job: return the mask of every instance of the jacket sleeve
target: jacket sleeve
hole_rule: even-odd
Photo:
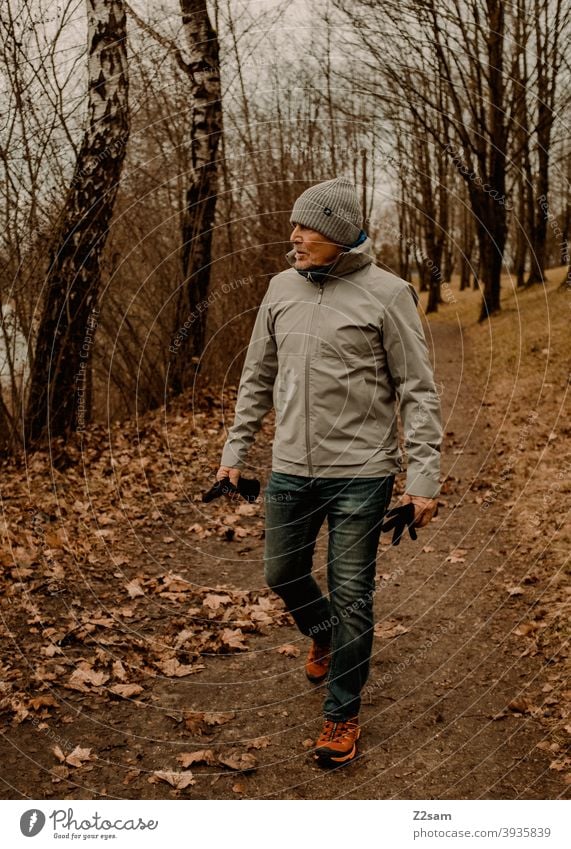
[[[386,352],[388,365],[399,401],[400,414],[404,433],[404,446],[408,455],[406,490],[408,494],[434,498],[440,493],[440,450],[442,439],[441,408],[422,326],[411,287],[407,285],[398,291],[384,312],[383,331],[383,342]]]
[[[278,368],[277,350],[272,319],[269,306],[270,294],[269,286],[257,313],[241,375],[236,403],[234,424],[230,429],[222,452],[220,465],[243,469],[246,456],[265,415],[273,407],[273,388]]]

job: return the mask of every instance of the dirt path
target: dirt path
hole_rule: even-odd
[[[120,702],[108,713],[107,702],[92,702],[40,728],[27,722],[5,729],[0,753],[3,763],[4,797],[112,798],[227,798],[343,798],[512,799],[561,798],[566,789],[549,768],[549,757],[535,747],[546,733],[536,718],[518,707],[526,688],[543,672],[538,658],[526,656],[512,630],[529,617],[530,595],[510,595],[510,588],[526,582],[527,563],[502,525],[502,506],[495,501],[485,510],[479,497],[493,434],[486,422],[482,388],[465,372],[464,339],[459,327],[437,321],[429,326],[435,352],[437,382],[442,386],[446,436],[443,458],[446,480],[439,517],[414,542],[407,540],[396,551],[383,543],[379,556],[376,619],[401,634],[391,638],[376,637],[370,680],[364,697],[361,757],[348,767],[331,772],[316,767],[307,748],[320,729],[323,692],[309,685],[302,672],[306,643],[292,626],[271,627],[265,635],[249,637],[248,651],[205,658],[205,670],[189,677],[156,679],[144,703]],[[263,539],[224,542],[213,537],[199,541],[187,532],[190,523],[204,521],[206,509],[197,499],[189,508],[173,511],[169,534],[188,543],[176,546],[150,534],[138,552],[137,570],[151,573],[167,548],[176,573],[200,585],[261,589]],[[256,753],[257,770],[243,774],[205,765],[192,766],[196,783],[181,791],[147,780],[154,770],[179,769],[177,755],[228,744]],[[75,744],[92,745],[99,755],[89,772],[73,772],[66,780],[54,783],[52,746],[57,743],[67,752]],[[194,734],[179,720],[183,710],[233,712],[233,718],[204,735]],[[266,424],[251,454],[250,462],[265,484],[270,468],[269,428]],[[323,578],[327,533],[323,527],[317,546],[316,573]],[[275,651],[285,643],[300,648],[297,658]],[[169,615],[159,608],[149,621]],[[251,521],[264,517],[262,505]],[[170,614],[184,622],[184,612]]]

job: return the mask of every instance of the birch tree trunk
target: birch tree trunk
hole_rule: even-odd
[[[181,275],[182,279],[178,293],[169,362],[168,387],[171,395],[179,395],[194,379],[204,347],[211,268],[212,236],[215,216],[218,168],[217,153],[222,130],[222,117],[218,37],[211,24],[205,0],[181,0],[183,26],[189,60],[181,65],[188,75],[191,87],[192,113],[190,129],[191,167],[182,220]]]
[[[59,436],[66,438],[75,430],[81,432],[89,419],[90,364],[97,319],[101,256],[106,240],[119,182],[129,131],[128,84],[125,11],[122,0],[87,0],[88,19],[88,124],[79,152],[59,228],[53,239],[44,289],[44,298],[31,371],[25,430],[28,443],[34,445],[44,439]]]

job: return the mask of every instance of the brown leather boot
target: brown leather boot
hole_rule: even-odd
[[[330,645],[322,645],[313,641],[306,659],[305,668],[307,678],[313,683],[320,683],[327,675],[329,669],[331,657],[331,649]]]
[[[342,763],[352,760],[357,755],[357,742],[360,736],[360,729],[357,716],[346,720],[337,721],[326,719],[320,736],[316,742],[315,755],[321,762]]]

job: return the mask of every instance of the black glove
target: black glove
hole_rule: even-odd
[[[409,503],[392,509],[385,514],[385,522],[381,527],[381,532],[387,532],[394,529],[391,545],[398,546],[405,529],[407,526],[411,538],[416,541],[417,535],[414,525],[415,521],[415,508],[413,503]]]
[[[227,477],[217,481],[208,492],[203,493],[203,502],[209,502],[224,494],[238,492],[247,502],[255,502],[260,492],[260,482],[256,479],[248,479],[240,476],[237,487],[231,483],[230,479]]]

